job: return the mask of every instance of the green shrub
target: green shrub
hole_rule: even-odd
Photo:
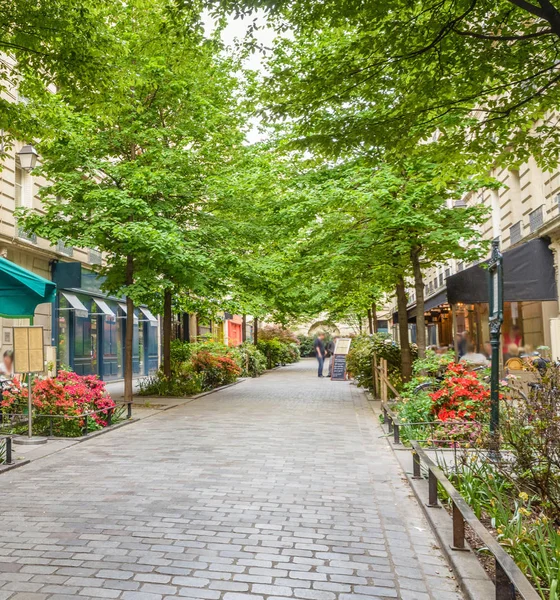
[[[257,377],[266,371],[267,365],[267,360],[265,356],[255,345],[250,342],[246,342],[232,349],[232,354],[238,365],[241,369],[241,377]]]
[[[146,396],[190,396],[218,386],[233,382],[242,371],[234,348],[229,347],[222,343],[209,340],[193,343],[189,343],[174,339],[171,344],[171,378],[166,378],[161,370],[155,375],[141,380],[139,394]]]
[[[280,365],[290,364],[298,361],[300,357],[297,343],[283,343],[279,340],[275,338],[268,340],[262,340],[258,342],[257,347],[265,356],[267,361],[267,368],[270,369]]]
[[[301,357],[315,357],[314,343],[314,339],[312,336],[300,335],[298,336],[299,344],[299,351]]]
[[[388,373],[391,383],[397,388],[401,386],[401,377],[400,373],[401,363],[401,353],[400,346],[392,340],[391,336],[387,334],[377,333],[379,334],[358,336],[353,339],[347,359],[347,369],[359,386],[373,390],[373,368],[372,363],[374,351],[378,361],[382,358],[386,359],[388,364]],[[417,349],[412,348],[414,359]]]

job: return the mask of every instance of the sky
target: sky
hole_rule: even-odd
[[[225,45],[234,49],[236,42],[242,41],[246,35],[250,26],[254,19],[257,19],[260,29],[257,30],[254,35],[259,46],[266,48],[271,48],[276,34],[272,28],[266,25],[266,20],[262,11],[257,11],[257,13],[244,19],[236,19],[232,16],[228,19],[228,23],[222,33],[222,39]],[[266,71],[264,64],[265,60],[265,56],[263,52],[255,51],[244,62],[244,67],[253,70],[263,73]],[[256,117],[251,120],[252,126],[247,135],[247,141],[249,144],[264,140],[266,136],[259,128],[259,122]],[[208,14],[204,19],[207,33],[213,32],[214,26],[212,18]]]

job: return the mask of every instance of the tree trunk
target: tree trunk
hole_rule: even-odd
[[[182,340],[184,342],[190,342],[190,317],[189,313],[184,312],[183,314],[182,312],[182,323],[183,321],[182,332],[183,333]]]
[[[172,322],[172,295],[171,290],[165,290],[164,295],[163,335],[163,370],[165,378],[171,378],[171,344]]]
[[[243,314],[242,317],[242,342],[246,342],[247,336],[246,328],[247,326],[247,321],[246,314]]]
[[[132,298],[126,296],[126,305],[127,309],[126,314],[125,349],[124,372],[124,402],[132,402],[133,398],[133,341],[134,319],[134,306]],[[128,254],[126,265],[126,286],[132,286],[134,277],[134,265],[132,256]]]
[[[371,309],[368,309],[367,314],[368,321],[368,325],[369,333],[372,334],[374,333],[373,324],[373,318]]]
[[[374,301],[371,308],[372,318],[373,333],[377,333],[378,331],[378,320],[377,313],[376,304]]]
[[[417,338],[418,356],[424,359],[426,352],[426,330],[424,312],[424,285],[420,261],[420,254],[421,250],[418,246],[411,251],[411,258],[414,276],[416,299],[416,322]]]
[[[403,277],[402,276],[397,279],[396,291],[398,310],[399,332],[401,351],[401,372],[402,378],[405,383],[411,379],[412,373],[412,365],[410,345],[408,331],[407,300],[406,289]]]
[[[254,331],[253,334],[253,341],[254,345],[257,345],[258,341],[258,320],[255,316],[253,322]]]

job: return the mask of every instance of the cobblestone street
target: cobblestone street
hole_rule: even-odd
[[[86,598],[116,598],[124,600],[159,600],[180,597],[208,600],[242,600],[289,597],[306,600],[388,600],[462,600],[455,582],[362,392],[349,383],[316,378],[316,361],[304,361],[212,394],[69,448],[3,475],[0,515],[0,600],[28,600]]]

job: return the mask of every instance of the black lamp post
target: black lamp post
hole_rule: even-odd
[[[503,319],[503,257],[499,249],[499,238],[492,240],[492,251],[489,266],[489,303],[490,309],[489,318],[490,341],[492,350],[491,365],[491,414],[490,419],[491,453],[496,456],[499,452],[499,379],[500,357],[500,332]]]

